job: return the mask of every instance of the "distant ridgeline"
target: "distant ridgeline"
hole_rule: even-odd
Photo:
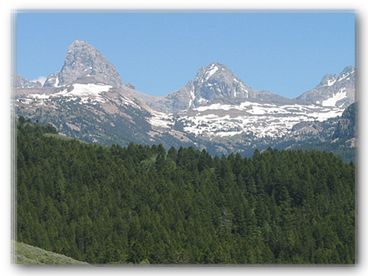
[[[161,146],[147,146],[131,144],[125,148],[114,145],[110,147],[84,143],[58,135],[53,128],[33,124],[20,118],[17,123],[17,240],[35,246],[90,263],[141,263],[204,264],[211,263],[270,264],[275,263],[294,264],[351,264],[355,262],[355,165],[346,163],[331,153],[296,150],[279,151],[270,149],[263,152],[255,151],[253,158],[244,158],[237,154],[221,157],[213,157],[206,152],[189,148],[171,149],[167,151]]]

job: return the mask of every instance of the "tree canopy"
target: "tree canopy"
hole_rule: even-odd
[[[346,163],[329,152],[290,150],[281,151],[269,149],[263,152],[256,151],[252,158],[244,158],[237,154],[214,158],[204,150],[200,151],[192,148],[172,148],[167,151],[160,145],[149,146],[132,144],[124,148],[116,145],[108,147],[61,138],[51,126],[39,126],[20,118],[17,123],[17,208],[17,240],[77,259],[91,263],[155,263],[168,264],[197,263],[270,264],[287,263],[304,264],[315,263],[330,264],[339,263],[350,264],[355,262],[355,165]]]

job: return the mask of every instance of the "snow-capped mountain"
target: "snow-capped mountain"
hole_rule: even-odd
[[[327,107],[340,107],[345,108],[351,104],[355,101],[355,67],[349,66],[344,69],[341,73],[333,75],[329,74],[323,77],[321,81],[316,87],[311,90],[307,91],[295,99],[300,103],[307,104],[315,104]]]
[[[20,116],[31,118],[40,122],[51,123],[62,133],[91,142],[125,145],[130,142],[149,144],[162,143],[167,146],[194,146],[207,149],[213,153],[227,153],[235,151],[248,152],[256,146],[290,145],[289,141],[300,143],[304,136],[309,138],[314,124],[320,126],[321,122],[341,116],[347,104],[354,101],[355,88],[354,86],[355,72],[353,68],[345,69],[342,73],[325,77],[317,87],[305,93],[296,99],[290,99],[265,91],[257,91],[246,84],[224,65],[217,63],[213,63],[200,69],[194,79],[189,81],[184,87],[165,97],[147,96],[135,90],[134,86],[123,84],[117,71],[95,48],[83,41],[74,41],[69,48],[60,72],[50,75],[43,86],[18,85],[15,93],[16,113]]]
[[[176,115],[176,120],[182,131],[205,139],[209,139],[225,137],[244,141],[244,136],[256,139],[268,138],[277,139],[288,134],[294,125],[301,122],[322,121],[341,115],[345,108],[343,104],[336,105],[330,104],[334,98],[339,97],[339,102],[349,103],[351,99],[348,95],[332,94],[337,89],[344,89],[344,82],[350,85],[345,88],[352,92],[353,71],[346,69],[340,74],[334,76],[336,84],[325,80],[312,93],[320,95],[318,99],[322,102],[309,102],[305,100],[294,100],[279,96],[270,92],[256,90],[247,85],[225,66],[218,63],[213,63],[200,69],[195,78],[187,83],[182,89],[169,95],[164,99],[154,103],[153,107],[163,110],[168,110]],[[327,84],[331,87],[327,92],[321,89]],[[312,92],[308,92],[304,96],[309,100]]]
[[[46,87],[56,87],[76,83],[101,83],[113,86],[114,87],[120,87],[122,84],[119,74],[111,63],[107,61],[105,57],[96,49],[85,41],[76,40],[69,46],[67,54],[64,61],[64,64],[58,73],[49,75],[44,85]]]
[[[201,106],[210,105],[216,103],[240,103],[246,100],[251,100],[256,102],[277,103],[289,103],[290,100],[267,91],[256,91],[242,81],[229,69],[225,65],[218,63],[211,63],[208,66],[201,68],[193,80],[189,81],[186,85],[177,91],[170,94],[165,98],[155,101],[147,102],[154,108],[166,112],[176,113],[186,111]]]
[[[206,67],[202,68],[198,73],[194,80],[190,81],[181,89],[177,92],[168,96],[175,101],[184,100],[183,102],[184,110],[186,110],[203,105],[211,104],[218,100],[225,101],[230,101],[249,98],[251,88],[247,86],[240,80],[227,68],[223,65],[218,63],[212,63]],[[179,96],[184,95],[184,98]]]

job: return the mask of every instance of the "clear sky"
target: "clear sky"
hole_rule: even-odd
[[[124,83],[133,83],[136,89],[150,95],[165,95],[178,89],[195,76],[199,68],[214,62],[223,63],[247,84],[257,90],[269,90],[275,93],[289,97],[295,97],[318,84],[322,77],[328,73],[338,73],[346,66],[355,64],[355,14],[351,12],[254,12],[149,12],[59,12],[49,12],[18,12],[15,17],[15,64],[17,73],[31,80],[61,70],[68,45],[77,39],[87,41],[101,51],[104,56],[116,67]]]

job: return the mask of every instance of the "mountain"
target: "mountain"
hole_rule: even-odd
[[[163,143],[167,145],[194,145],[185,137],[185,133],[173,130],[167,135],[167,130],[173,123],[173,119],[167,114],[154,110],[134,96],[140,94],[130,85],[124,85],[114,67],[95,48],[83,41],[75,41],[70,45],[60,72],[49,76],[43,87],[25,88],[17,88],[15,92],[16,112],[19,116],[23,116],[42,123],[49,123],[56,127],[60,133],[81,139],[91,143],[114,144],[126,145],[130,142],[136,142],[149,144],[158,143]]]
[[[96,49],[85,41],[76,40],[69,46],[67,54],[64,61],[64,64],[58,73],[49,75],[44,85],[46,87],[57,87],[65,85],[69,85],[75,83],[101,83],[115,87],[120,87],[122,83],[120,76],[113,65],[107,61],[105,57]]]
[[[189,81],[186,85],[177,91],[170,94],[163,99],[149,104],[154,108],[166,112],[177,113],[183,111],[215,103],[239,103],[245,100],[252,100],[257,102],[280,103],[290,103],[289,99],[277,95],[266,91],[257,92],[247,85],[241,80],[229,69],[225,65],[218,63],[211,63],[208,66],[201,68],[193,80]]]
[[[30,81],[22,77],[23,76],[16,75],[14,79],[13,80],[13,86],[16,88],[41,88],[42,86],[42,84],[38,81]]]
[[[95,48],[83,41],[75,41],[70,45],[60,72],[49,76],[43,87],[35,86],[18,86],[15,91],[16,114],[39,122],[52,124],[60,133],[94,143],[127,145],[131,142],[143,144],[156,144],[161,143],[167,147],[192,146],[207,150],[213,154],[228,154],[234,151],[249,155],[256,148],[261,148],[271,145],[279,147],[292,147],[293,143],[298,146],[303,142],[309,143],[311,134],[320,135],[318,131],[324,121],[341,116],[349,103],[355,101],[355,70],[348,66],[342,73],[325,77],[317,87],[294,99],[285,98],[268,91],[257,91],[245,83],[223,64],[213,63],[200,69],[194,78],[183,87],[165,97],[152,97],[139,92],[132,85],[123,83],[113,65]]]
[[[325,75],[317,86],[311,90],[305,92],[296,99],[298,103],[309,104],[315,104],[325,106],[341,107],[345,108],[351,104],[355,101],[355,71],[354,67],[350,66],[344,69],[341,73],[332,75],[332,74]]]
[[[215,62],[200,70],[194,79],[190,81],[180,90],[169,95],[164,99],[155,103],[152,107],[163,111],[168,110],[176,114],[179,129],[198,138],[214,139],[223,144],[225,139],[231,139],[243,144],[253,144],[255,140],[266,139],[278,139],[288,135],[293,125],[303,122],[316,121],[321,121],[341,115],[344,110],[344,105],[331,106],[288,99],[266,91],[257,91],[248,86],[223,65]],[[340,82],[340,87],[345,82]],[[320,91],[321,96],[324,91]]]

